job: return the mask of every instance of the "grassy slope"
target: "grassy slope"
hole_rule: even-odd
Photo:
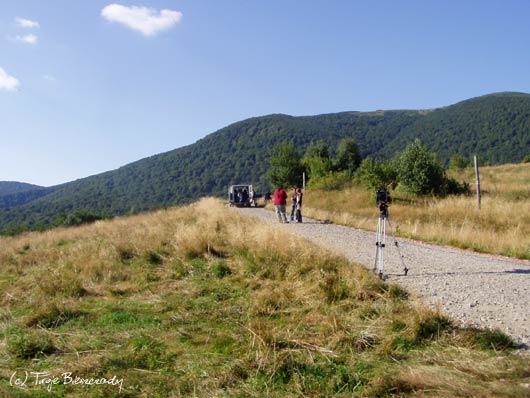
[[[437,198],[428,197],[420,198],[410,198],[405,195],[397,193],[393,195],[394,201],[389,210],[391,219],[394,223],[399,235],[427,241],[451,245],[476,251],[503,255],[525,259],[530,259],[530,164],[509,164],[498,166],[480,168],[481,178],[482,203],[480,212],[477,208],[476,190],[474,170],[470,168],[460,171],[452,171],[450,174],[457,179],[469,182],[474,195],[457,197]],[[309,191],[305,198],[304,215],[320,219],[328,219],[334,222],[369,230],[375,230],[378,211],[375,207],[375,193],[356,187],[352,187],[341,191]]]
[[[449,320],[414,303],[402,289],[384,284],[362,268],[297,239],[240,217],[216,200],[205,199],[189,207],[106,221],[83,227],[28,234],[14,238],[0,238],[1,342],[0,395],[4,397],[216,397],[315,397],[418,396],[453,397],[530,397],[530,392],[521,384],[530,382],[528,361],[505,348],[511,344],[502,334],[454,328]],[[42,386],[21,390],[8,385],[14,370],[45,371],[57,376],[66,371],[82,377],[123,377],[123,392],[112,386],[55,386],[50,394]]]

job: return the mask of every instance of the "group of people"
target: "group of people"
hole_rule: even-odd
[[[242,203],[246,202],[249,198],[248,192],[247,189],[243,189],[239,188],[241,189],[236,190],[236,202]]]
[[[288,196],[282,185],[274,191],[274,199],[275,211],[277,216],[280,223],[287,223],[290,221],[287,220],[286,211],[287,200]],[[301,215],[303,193],[300,188],[294,187],[291,198],[292,203],[291,208],[290,220],[295,222],[295,218],[298,223],[302,223],[302,213]]]

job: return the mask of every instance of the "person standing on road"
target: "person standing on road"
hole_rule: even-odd
[[[296,205],[297,195],[297,191],[296,186],[293,190],[292,197],[291,211],[290,216],[290,220],[293,221],[294,221],[295,217]]]
[[[302,200],[303,194],[301,189],[297,187],[296,192],[296,205],[295,203],[296,211],[296,219],[298,223],[302,223],[302,216],[301,212],[302,204]]]
[[[276,214],[278,218],[279,222],[288,223],[286,215],[286,206],[287,194],[281,185],[280,185],[278,189],[274,193],[274,202]]]

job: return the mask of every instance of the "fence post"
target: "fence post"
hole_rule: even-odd
[[[474,159],[474,165],[476,178],[477,192],[477,198],[478,208],[480,211],[481,207],[481,195],[480,182],[479,169],[478,164],[477,157],[475,154]]]

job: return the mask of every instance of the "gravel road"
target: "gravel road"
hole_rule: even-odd
[[[404,277],[398,252],[392,243],[392,237],[387,234],[384,263],[386,279],[402,286],[415,293],[432,307],[438,308],[462,324],[499,329],[513,337],[527,349],[530,345],[530,262],[480,254],[398,238],[399,247],[405,263],[409,270],[408,275]],[[305,218],[303,223],[279,224],[273,212],[259,208],[246,208],[239,211],[244,215],[271,223],[329,249],[371,269],[374,264],[376,238],[374,233],[359,230],[349,227],[325,223]],[[378,221],[374,216],[374,224]]]

